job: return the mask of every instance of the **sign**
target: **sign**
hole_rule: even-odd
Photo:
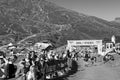
[[[101,54],[102,54],[102,40],[69,40],[67,41],[68,45],[67,46],[70,51],[72,51],[73,47],[76,46],[93,46],[93,45],[97,46],[98,50],[98,53]]]
[[[101,44],[102,42],[102,40],[68,40],[68,44],[79,45],[92,45]]]

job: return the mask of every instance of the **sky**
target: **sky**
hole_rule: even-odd
[[[109,21],[113,21],[116,17],[120,17],[120,0],[51,0],[49,1],[53,2],[58,5],[66,8],[69,9],[82,13],[89,15],[98,17]]]

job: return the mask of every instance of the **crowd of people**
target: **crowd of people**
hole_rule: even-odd
[[[2,56],[0,56],[0,73],[2,73],[2,75],[0,74],[1,77],[0,78],[5,79],[17,78],[15,79],[18,80],[38,80],[43,79],[43,80],[47,79],[51,79],[63,75],[68,74],[71,69],[73,65],[72,64],[73,59],[75,61],[76,61],[80,58],[84,58],[82,59],[86,62],[92,61],[90,62],[93,64],[95,63],[97,59],[96,55],[92,54],[93,53],[89,51],[91,50],[84,50],[84,52],[80,51],[76,49],[75,49],[71,51],[68,49],[64,50],[66,51],[60,51],[62,52],[58,53],[54,50],[48,49],[49,48],[40,50],[37,51],[33,49],[32,50],[24,51],[27,49],[22,49],[22,50],[18,52],[17,49],[15,51],[15,49],[13,50],[12,48],[18,48],[16,47],[10,47],[6,49],[9,49],[6,53],[2,51],[0,51],[0,54],[2,54]],[[9,57],[8,55],[9,53]]]
[[[15,78],[18,80],[38,80],[42,78],[43,78],[43,80],[47,78],[47,79],[54,78],[54,77],[63,75],[68,73],[69,70],[71,70],[72,64],[71,65],[71,60],[75,59],[75,52],[73,55],[73,52],[69,52],[69,50],[63,51],[65,52],[57,53],[53,51],[55,50],[51,50],[47,51],[45,49],[41,50],[41,52],[31,51],[29,51],[23,55],[24,54],[19,53],[19,56],[18,53],[11,52],[13,51],[12,49],[9,53],[10,55],[8,56],[4,55],[5,53],[1,51],[0,53],[3,54],[1,57],[0,55],[0,71],[2,74],[0,78],[4,79],[8,79]],[[20,58],[19,60],[20,56],[22,56],[21,59]]]

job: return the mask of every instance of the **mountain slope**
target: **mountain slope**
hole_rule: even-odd
[[[23,39],[25,40],[21,41],[23,42],[26,41],[31,41],[35,42],[47,39],[55,43],[56,46],[60,46],[66,43],[66,40],[71,39],[102,39],[105,37],[110,37],[114,34],[119,36],[120,34],[120,25],[116,23],[112,22],[109,22],[99,18],[92,16],[87,15],[80,13],[67,9],[61,7],[57,5],[46,0],[0,0],[0,41],[1,44],[6,44],[10,42],[18,42]],[[36,35],[35,37],[31,37],[27,39],[24,39],[25,37]]]

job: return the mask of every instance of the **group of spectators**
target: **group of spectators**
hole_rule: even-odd
[[[71,51],[69,50],[67,50],[59,52],[59,53],[54,50],[48,49],[50,48],[39,50],[37,51],[33,49],[34,50],[27,50],[27,48],[22,49],[22,50],[16,49],[17,47],[10,46],[9,48],[8,46],[6,53],[1,51],[0,52],[0,79],[7,79],[16,78],[16,80],[38,80],[43,79],[43,80],[47,78],[48,79],[55,77],[60,75],[69,73],[73,65],[72,64],[72,60],[76,61],[80,58],[84,60],[85,62],[89,62],[90,61],[93,65],[96,62],[97,58],[96,54],[92,52],[91,53],[91,49],[86,49],[88,48],[81,50],[83,49],[79,50],[75,49]],[[105,60],[107,59],[106,57]],[[19,52],[17,51],[19,50]],[[2,53],[2,57],[1,55]]]
[[[12,73],[16,73],[15,72],[17,68],[16,65],[15,67],[13,63],[17,60],[17,56],[13,55],[15,56],[8,57],[4,56],[0,56],[0,78],[1,78],[5,79],[4,78],[6,79],[10,78],[15,77],[15,74]],[[0,53],[4,53],[2,52],[0,51]]]
[[[47,78],[49,79],[55,77],[53,76],[58,76],[62,74],[67,74],[72,67],[72,60],[77,61],[79,57],[83,57],[85,61],[89,61],[87,60],[91,59],[91,61],[94,61],[95,57],[91,57],[89,52],[86,52],[82,54],[80,51],[76,50],[68,51],[70,50],[63,51],[59,53],[57,53],[57,52],[53,50],[49,50],[43,49],[42,50],[37,52],[36,50],[27,51],[23,56],[23,54],[25,50],[26,49],[22,49],[21,52],[18,53],[17,50],[10,50],[12,48],[8,48],[9,50],[10,52],[8,53],[7,51],[7,54],[11,54],[8,56],[4,56],[6,55],[0,56],[0,73],[1,71],[2,75],[0,75],[1,78],[5,79],[16,78],[18,80],[38,80],[42,78],[44,79]],[[20,53],[22,57],[20,59]],[[2,53],[1,51],[0,53]],[[5,54],[4,52],[3,54]],[[17,52],[14,52],[15,51]]]
[[[69,50],[67,50],[64,52],[57,54],[59,53],[54,52],[54,50],[48,50],[50,51],[43,50],[40,52],[30,51],[23,56],[22,54],[23,58],[22,56],[19,62],[18,59],[19,61],[19,56],[14,54],[8,57],[6,56],[0,56],[0,73],[2,73],[0,78],[4,79],[8,79],[15,78],[18,80],[38,80],[42,78],[44,79],[47,78],[51,78],[52,74],[48,75],[47,72],[50,73],[50,71],[53,72],[53,71],[47,69],[53,69],[54,67],[54,72],[55,72],[54,76],[58,76],[60,74],[67,73],[70,69],[72,65],[70,60],[74,58],[73,53],[74,52],[69,52]],[[50,65],[54,66],[53,68],[49,68],[49,66],[52,66]]]

